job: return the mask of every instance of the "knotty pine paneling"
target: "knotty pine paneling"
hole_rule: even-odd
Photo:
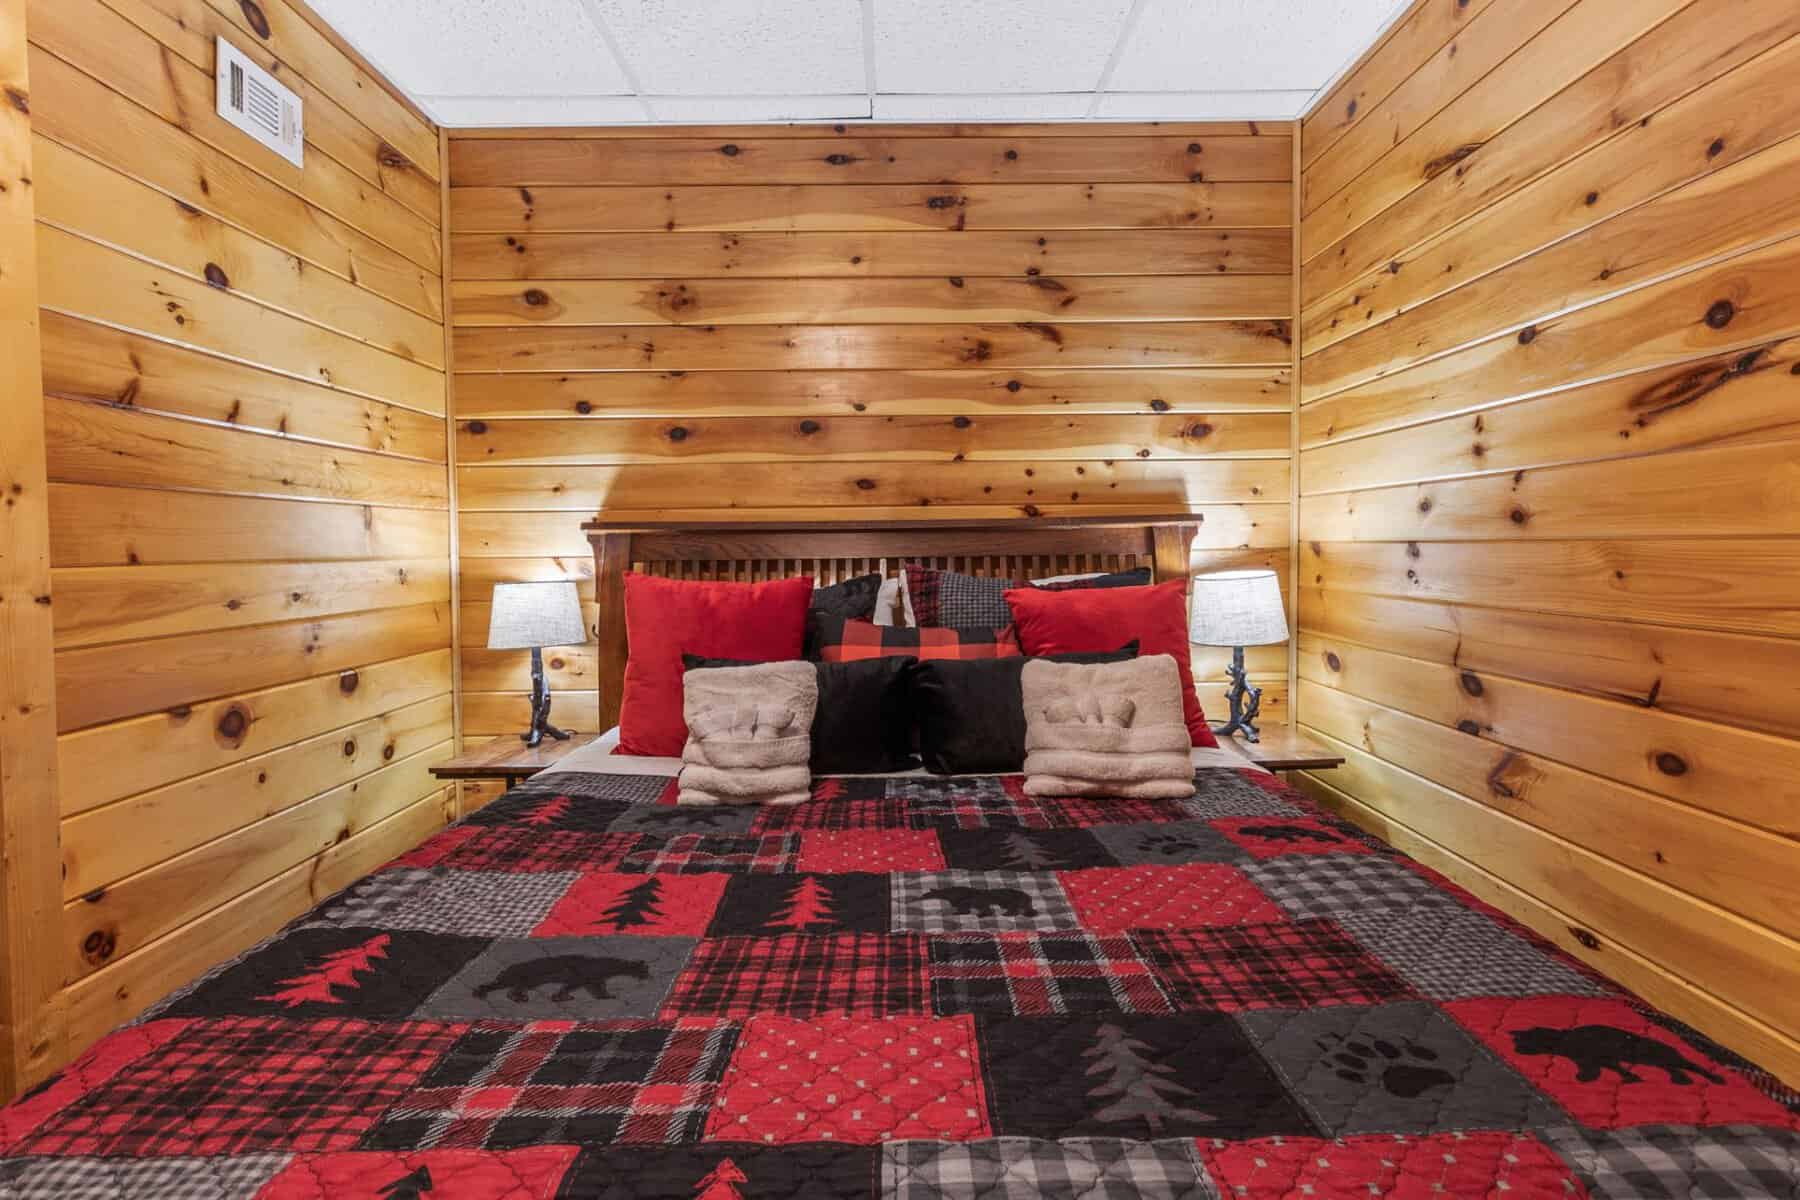
[[[27,0],[48,500],[58,741],[63,925],[42,953],[66,1021],[46,1059],[58,1063],[115,1024],[443,824],[455,801],[424,769],[453,746],[451,530],[442,271],[444,196],[439,132],[285,0],[260,0],[257,24],[235,0]],[[215,35],[279,69],[308,102],[306,166],[299,170],[215,118],[211,91]]]
[[[1198,126],[813,128],[490,132],[450,138],[450,280],[466,727],[471,734],[502,734],[524,720],[525,655],[483,649],[491,586],[507,579],[576,578],[592,603],[591,565],[579,521],[598,512],[670,519],[884,517],[1193,512],[1200,520],[1195,569],[1264,563],[1289,571],[1293,369],[1293,144],[1289,125]],[[546,656],[560,721],[583,730],[595,721],[594,655],[579,646]],[[1284,720],[1290,688],[1284,652],[1254,658],[1270,720]],[[1208,703],[1222,707],[1222,659],[1197,655]]]
[[[1800,208],[1800,107],[1790,83],[1800,56],[1800,12],[1792,4],[1747,0],[1727,20],[1705,0],[1582,0],[1524,4],[1417,4],[1302,125],[1297,720],[1347,753],[1348,767],[1313,780],[1314,794],[1455,876],[1712,1035],[1800,1083],[1800,1021],[1787,964],[1800,962],[1800,909],[1791,882],[1800,857],[1799,524],[1792,515],[1799,482]]]

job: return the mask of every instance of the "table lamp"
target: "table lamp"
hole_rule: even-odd
[[[1287,617],[1275,571],[1267,569],[1246,569],[1194,576],[1190,591],[1190,641],[1197,644],[1233,648],[1233,660],[1228,670],[1230,718],[1224,725],[1212,728],[1216,736],[1227,737],[1241,730],[1246,740],[1256,744],[1260,737],[1254,721],[1259,712],[1262,688],[1247,686],[1244,653],[1245,646],[1278,644],[1289,640]]]
[[[543,672],[542,647],[584,644],[589,637],[581,610],[576,584],[571,581],[497,583],[493,590],[488,641],[488,649],[531,649],[531,728],[520,736],[528,747],[538,746],[545,735],[560,740],[567,740],[571,734],[548,723],[551,700]]]

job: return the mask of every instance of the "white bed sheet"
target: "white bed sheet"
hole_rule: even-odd
[[[680,758],[618,755],[613,753],[619,742],[619,730],[615,726],[594,742],[572,753],[540,774],[570,771],[617,774],[673,776],[679,773],[681,762]],[[1191,757],[1195,767],[1217,767],[1266,771],[1248,759],[1228,739],[1217,748],[1192,748]],[[897,774],[922,776],[929,774],[920,768]]]

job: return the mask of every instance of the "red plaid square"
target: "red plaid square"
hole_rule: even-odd
[[[1240,870],[1229,865],[1200,863],[1168,866],[1150,865],[1065,871],[1057,874],[1083,929],[1094,933],[1122,933],[1138,929],[1187,929],[1284,921],[1287,913],[1272,901]]]
[[[1179,801],[1163,799],[1095,798],[1071,797],[1043,797],[1037,799],[1049,827],[1082,828],[1098,825],[1164,823],[1191,820],[1192,816]]]
[[[751,827],[754,832],[779,832],[791,830],[854,830],[903,829],[908,827],[905,805],[897,799],[845,795],[851,785],[861,781],[836,778],[815,780],[813,798],[810,802],[796,805],[761,806]]]
[[[1313,818],[1273,818],[1237,817],[1214,820],[1210,823],[1256,859],[1267,859],[1289,855],[1348,854],[1371,854],[1373,850],[1368,843],[1324,820]]]
[[[395,1150],[443,1147],[503,1149],[545,1143],[609,1144],[618,1143],[673,1144],[698,1140],[738,1034],[735,1026],[725,1022],[693,1019],[661,1024],[637,1020],[590,1022],[479,1023],[468,1029],[416,1086],[399,1099],[362,1141],[365,1148]]]
[[[808,1020],[763,1015],[749,1020],[708,1118],[706,1140],[776,1144],[829,1141],[866,1145],[901,1139],[963,1141],[991,1137],[973,1018],[826,1016]]]
[[[643,839],[641,834],[601,834],[567,831],[547,831],[525,826],[477,827],[475,835],[461,841],[432,865],[447,868],[517,873],[568,871],[589,871],[614,867]]]
[[[895,830],[835,830],[810,832],[803,836],[797,871],[829,874],[861,872],[928,871],[943,870],[946,865],[941,845],[935,833],[928,830],[899,829]]]
[[[406,854],[392,861],[389,867],[404,867],[429,868],[441,865],[444,860],[469,841],[481,837],[484,831],[480,826],[465,824],[446,829]]]
[[[1371,956],[1334,921],[1322,919],[1185,931],[1141,930],[1131,935],[1181,1008],[1231,1011],[1254,1008],[1307,1008],[1341,1004],[1376,1004],[1417,997],[1411,987]]]
[[[8,1154],[36,1129],[61,1112],[74,1109],[84,1097],[103,1088],[114,1077],[140,1059],[159,1050],[185,1034],[194,1022],[184,1019],[164,1019],[121,1028],[89,1049],[43,1086],[6,1106],[0,1106],[0,1154]]]
[[[562,1144],[500,1151],[440,1149],[407,1153],[362,1151],[311,1156],[291,1162],[256,1195],[258,1200],[404,1200],[409,1197],[431,1200],[442,1194],[460,1200],[523,1200],[554,1196],[581,1148]]]
[[[459,1025],[341,1020],[302,1022],[261,1018],[229,1018],[186,1023],[172,1038],[126,1064],[81,1100],[44,1122],[15,1146],[16,1154],[142,1157],[176,1155],[210,1156],[264,1150],[311,1152],[350,1149],[386,1108],[413,1086],[463,1031]]]
[[[1018,656],[1022,653],[1013,627],[966,629],[942,627],[928,628],[907,628],[874,625],[870,622],[851,619],[825,618],[820,660],[827,662],[848,662],[884,657],[913,657],[923,660],[968,660]]]
[[[642,936],[699,936],[704,934],[730,879],[727,873],[691,874],[632,874],[601,872],[578,877],[532,933],[533,937],[588,936],[622,934]]]
[[[638,845],[622,859],[620,870],[633,873],[694,873],[717,872],[764,874],[791,871],[799,848],[799,836],[794,834],[729,835],[721,834],[682,834],[674,836],[645,835],[637,839]]]
[[[976,1013],[1024,1015],[1101,1012],[1168,1013],[1176,1010],[1148,962],[1128,937],[1075,934],[1004,933],[932,936],[929,943],[929,971],[934,1009],[941,1015]]]
[[[660,1011],[665,1018],[690,1015],[737,1016],[770,1013],[801,1017],[833,1012],[880,1016],[926,1012],[924,939],[916,935],[840,934],[832,935],[733,936],[701,940]]]

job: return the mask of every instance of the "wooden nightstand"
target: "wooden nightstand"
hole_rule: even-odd
[[[563,741],[546,737],[536,748],[527,747],[515,734],[504,735],[471,747],[462,754],[428,768],[436,778],[451,780],[504,780],[508,789],[598,740],[600,734],[578,733]]]
[[[1291,726],[1273,725],[1261,729],[1259,743],[1251,743],[1235,736],[1230,740],[1233,748],[1264,768],[1274,771],[1331,769],[1342,765],[1346,759],[1325,745]]]

